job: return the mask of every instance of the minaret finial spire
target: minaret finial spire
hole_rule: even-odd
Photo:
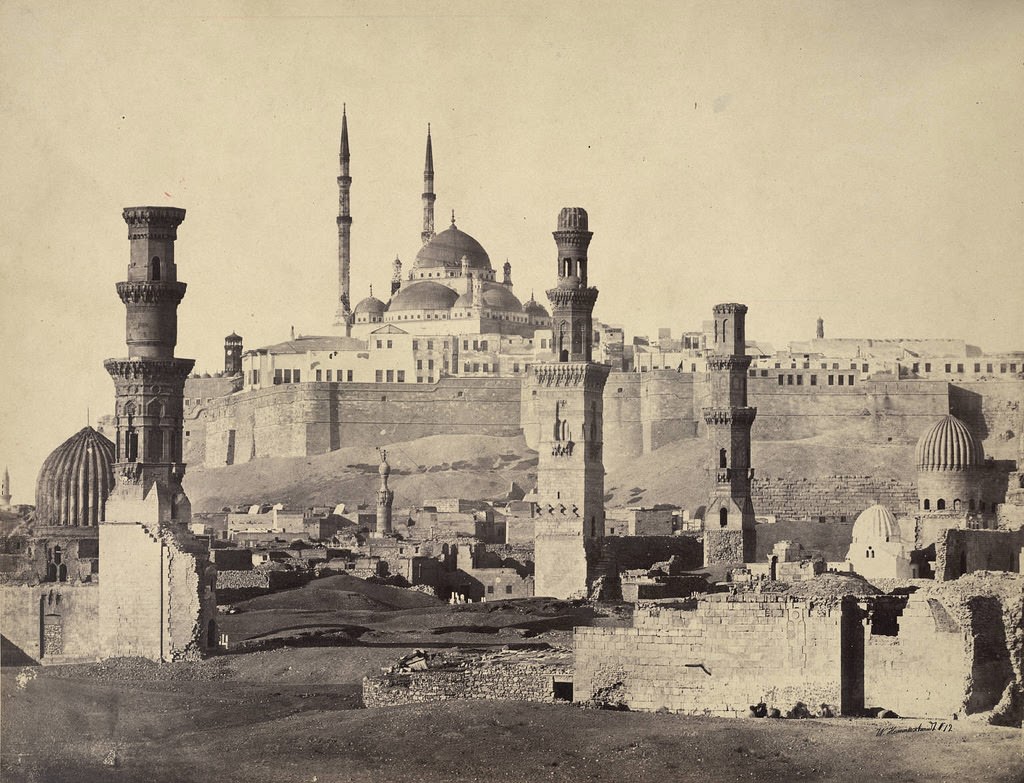
[[[423,229],[421,233],[421,240],[424,245],[435,236],[434,225],[434,204],[436,197],[434,190],[434,171],[430,123],[428,123],[425,157],[424,178],[424,191],[422,195],[423,215]]]

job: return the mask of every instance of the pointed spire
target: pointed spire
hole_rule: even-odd
[[[346,104],[343,103],[343,109],[342,124],[340,146],[340,156],[342,163],[347,163],[350,157],[347,121]]]
[[[434,225],[434,204],[436,197],[434,190],[434,171],[430,126],[428,122],[428,128],[425,157],[424,182],[424,189],[422,195],[423,217],[423,228],[421,234],[421,241],[425,245],[435,236]]]
[[[432,149],[432,141],[431,136],[430,123],[428,123],[428,130],[426,143],[425,164],[425,175],[433,176],[434,172]]]

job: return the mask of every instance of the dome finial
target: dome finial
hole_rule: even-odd
[[[454,209],[452,209],[451,214],[451,227],[454,228],[456,227],[456,222],[455,213]]]

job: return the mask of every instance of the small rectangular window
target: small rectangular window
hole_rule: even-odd
[[[294,382],[299,383],[301,378],[300,377],[300,371],[299,369],[295,369],[293,374],[293,378]]]
[[[1017,367],[1016,363],[1011,363],[1010,366],[1010,372],[1013,373],[1017,372]]]
[[[469,373],[471,371],[471,367],[470,363],[466,362],[468,363],[464,363],[464,371],[465,373]]]
[[[386,347],[389,349],[393,348],[393,341],[391,340],[387,340],[386,343]]]
[[[433,350],[434,348],[434,344],[433,340],[428,340],[427,343],[427,350]]]
[[[924,366],[924,370],[926,374],[931,372],[931,363],[926,362]]]
[[[402,383],[406,382],[405,381],[405,374],[404,370],[398,370],[397,373],[397,382]]]
[[[810,385],[812,386],[816,386],[817,384],[817,375],[813,374],[811,375],[810,376]]]
[[[428,370],[433,370],[434,368],[434,360],[429,358],[428,363]]]
[[[792,374],[788,374],[790,375],[787,375],[787,385],[794,385],[794,377]]]
[[[803,385],[803,376],[801,375],[797,375],[796,377],[796,381],[798,386]]]
[[[957,372],[959,373],[963,373],[964,371],[964,366],[962,363],[958,363],[957,366]]]
[[[1000,373],[1005,373],[1007,369],[1007,365],[1004,363],[1000,365]]]
[[[993,372],[993,363],[989,363],[985,366],[987,367],[986,372],[991,373]]]
[[[322,370],[318,368],[315,372],[315,378],[317,382],[323,381],[322,380]]]
[[[853,386],[855,381],[855,376],[853,375],[849,375],[848,378],[848,384],[849,386]]]
[[[414,340],[413,339],[412,344],[413,351],[418,350],[419,346],[419,342],[418,340]]]
[[[835,376],[831,374],[828,377],[827,382],[829,386],[835,385],[834,384]]]
[[[981,372],[981,364],[979,363],[975,363],[974,366],[974,372],[977,373]]]
[[[386,371],[386,380],[389,384],[390,383],[394,382],[394,371],[390,369]]]
[[[862,364],[861,369],[862,373],[867,373],[869,370],[869,365],[867,364]]]
[[[327,382],[332,382],[333,380],[333,372],[330,368],[326,372],[326,378]],[[340,370],[339,372],[339,381],[340,379]]]
[[[483,350],[487,350],[488,348],[488,341],[486,340],[482,340],[480,345],[480,349]]]
[[[423,366],[423,364],[422,359],[417,359],[416,364],[416,369],[418,370],[422,370]]]
[[[347,380],[348,382],[352,382],[353,378],[353,371],[348,369],[347,374]],[[339,377],[340,375],[340,371],[339,371]]]
[[[946,362],[945,367],[945,372],[950,374],[951,370],[951,364]]]
[[[381,349],[383,344],[381,340],[376,340],[376,347],[377,349]]]
[[[480,368],[479,363],[474,362],[472,365],[472,371],[475,373],[480,371]]]
[[[418,376],[416,382],[419,383],[423,383],[423,378]]]
[[[841,375],[838,375],[838,383],[839,387],[844,385],[844,380],[845,376]]]
[[[281,369],[275,369],[274,374],[274,384],[277,385],[283,383],[283,374]]]
[[[505,588],[505,593],[508,594],[512,594],[513,590],[513,589],[512,585],[506,585]]]
[[[375,371],[375,383],[379,383],[383,382],[383,371],[379,369]]]
[[[780,374],[779,376],[778,374],[778,385],[783,387],[784,383],[784,375]]]
[[[292,382],[292,371],[289,369],[284,369],[284,378],[283,383],[287,384]]]
[[[463,343],[463,350],[468,350],[469,346],[469,344],[467,340],[464,340]]]
[[[487,585],[487,593],[489,594],[493,594],[494,592],[494,585]]]

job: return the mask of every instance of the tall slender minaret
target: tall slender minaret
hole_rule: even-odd
[[[390,466],[387,460],[387,452],[384,448],[380,449],[381,463],[379,467],[379,474],[381,478],[380,486],[376,494],[376,525],[375,536],[380,537],[390,535],[392,528],[392,509],[394,493],[388,486],[388,478],[390,474]]]
[[[0,508],[7,509],[11,507],[11,503],[12,495],[10,489],[10,480],[8,468],[5,465],[5,468],[0,486]]]
[[[434,204],[436,197],[434,190],[434,172],[430,126],[428,122],[428,129],[426,145],[424,177],[424,191],[422,195],[423,211],[423,230],[421,234],[422,243],[425,244],[435,236],[434,223]]]
[[[587,283],[587,252],[591,238],[586,211],[579,207],[561,209],[554,237],[558,248],[558,282],[547,294],[552,306],[552,326],[562,337],[549,360],[533,365],[533,380],[538,416],[541,422],[537,487],[539,514],[535,527],[535,594],[563,599],[586,595],[598,562],[597,541],[604,536],[603,390],[611,367],[591,361],[592,331],[589,326],[598,291]]]
[[[349,142],[345,104],[343,104],[343,111],[339,157],[340,167],[340,174],[337,179],[339,190],[339,213],[337,219],[338,239],[339,302],[335,320],[335,326],[344,326],[347,335],[351,326],[352,316],[350,294],[350,246],[352,218],[350,212],[350,191],[351,183]]]
[[[392,270],[391,295],[393,296],[401,289],[401,283],[402,263],[399,257],[397,255],[392,263]]]
[[[745,354],[745,316],[748,309],[744,304],[727,303],[714,306],[714,342],[707,360],[710,383],[710,406],[702,410],[711,444],[712,472],[716,482],[705,514],[704,551],[704,564],[754,562],[756,537],[754,511],[751,498],[751,482],[754,474],[751,464],[750,432],[758,409],[748,406],[747,389],[747,373],[752,359]]]

